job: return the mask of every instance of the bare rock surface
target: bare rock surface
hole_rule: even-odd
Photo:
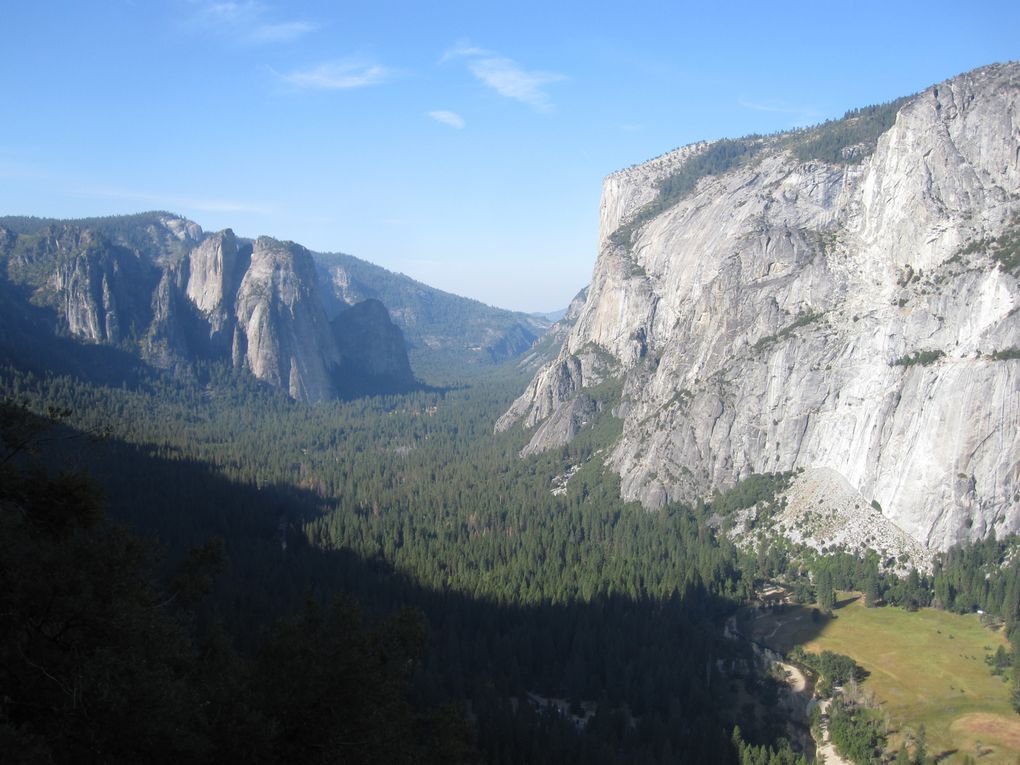
[[[775,519],[775,527],[791,540],[821,550],[841,549],[847,552],[863,554],[867,550],[878,550],[883,564],[893,561],[888,567],[904,572],[912,567],[924,572],[931,572],[934,553],[901,529],[870,504],[841,474],[829,468],[813,468],[798,474],[784,493],[785,507]]]
[[[653,506],[726,488],[750,474],[822,467],[839,475],[868,503],[877,499],[886,517],[924,547],[943,548],[963,539],[1020,530],[1020,361],[1009,352],[1020,347],[1020,285],[1007,256],[1020,231],[1020,63],[989,66],[936,85],[898,104],[876,140],[846,146],[830,157],[809,143],[825,129],[750,140],[748,157],[730,167],[701,173],[689,192],[661,204],[660,190],[728,146],[723,142],[695,144],[607,177],[603,187],[599,254],[586,299],[556,358],[539,370],[526,390],[496,425],[536,427],[568,410],[581,392],[612,376],[623,379],[623,430],[606,463],[620,474],[623,496]],[[563,430],[538,427],[525,451],[530,453],[561,444]],[[870,117],[866,110],[841,122],[851,128]]]
[[[351,308],[349,320],[331,328],[319,288],[317,269],[310,252],[299,245],[262,236],[254,241],[240,239],[230,230],[207,234],[191,222],[162,212],[69,222],[21,218],[3,219],[10,227],[0,225],[0,277],[29,294],[30,302],[53,309],[56,331],[89,343],[111,344],[135,352],[149,364],[189,378],[198,362],[227,362],[298,400],[319,402],[355,389],[360,393],[375,392],[370,383],[385,384],[388,391],[415,386],[402,336],[378,300]]]

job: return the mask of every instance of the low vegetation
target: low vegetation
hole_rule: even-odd
[[[807,311],[798,315],[792,322],[781,329],[775,334],[762,337],[757,341],[753,347],[755,351],[763,350],[774,343],[785,339],[793,334],[797,329],[808,325],[815,322],[823,316],[823,312]]]
[[[879,707],[882,720],[888,719],[889,756],[904,742],[912,749],[922,726],[927,731],[928,753],[973,752],[980,741],[983,763],[1014,763],[1020,738],[1020,719],[1011,706],[1011,685],[1004,667],[997,676],[992,670],[1010,655],[1004,635],[983,625],[977,614],[961,615],[928,607],[912,612],[896,607],[866,608],[860,596],[837,593],[838,604],[831,618],[814,618],[808,606],[792,606],[779,613],[771,613],[756,623],[755,633],[772,635],[766,641],[807,666],[815,665],[824,674],[821,657],[839,655],[853,664],[862,696]],[[839,749],[854,756],[839,744],[835,728],[830,730]],[[865,713],[870,728],[875,715]]]
[[[900,366],[909,367],[917,365],[926,366],[930,365],[936,362],[945,355],[944,351],[937,349],[933,350],[920,350],[913,353],[901,356],[890,362],[890,366]]]
[[[978,253],[987,253],[1003,270],[1016,276],[1020,276],[1020,214],[1016,214],[1010,220],[1005,231],[999,237],[987,237],[974,240],[965,245],[954,255],[954,259],[963,256]]]
[[[842,118],[828,121],[812,127],[766,136],[754,134],[735,139],[724,139],[713,142],[686,161],[675,171],[659,181],[656,198],[637,211],[633,216],[610,235],[610,241],[619,246],[630,246],[634,232],[647,222],[693,193],[702,179],[723,174],[753,161],[766,148],[789,149],[800,162],[818,161],[834,164],[858,164],[873,153],[879,137],[893,125],[897,112],[911,97],[906,97],[890,102],[847,111]]]
[[[997,361],[1020,359],[1020,347],[1011,347],[1005,349],[997,350],[990,354],[991,359]]]

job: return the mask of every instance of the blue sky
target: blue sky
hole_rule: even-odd
[[[441,288],[501,306],[536,311],[560,308],[588,281],[595,258],[600,184],[606,174],[693,141],[789,128],[839,116],[849,108],[890,100],[983,64],[1020,57],[1020,3],[814,3],[550,2],[306,2],[173,0],[5,2],[3,43],[0,47],[0,214],[76,217],[169,208],[212,230],[230,227],[243,236],[268,234],[323,251],[345,251]]]

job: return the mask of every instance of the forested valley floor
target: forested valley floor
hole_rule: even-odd
[[[0,372],[4,412],[5,604],[36,628],[5,626],[5,679],[45,699],[45,711],[11,694],[0,705],[0,736],[32,761],[84,762],[205,760],[360,762],[623,763],[797,761],[777,699],[779,683],[762,672],[749,642],[724,638],[724,622],[769,578],[790,573],[808,581],[804,563],[783,550],[741,551],[717,530],[720,515],[773,498],[782,477],[760,478],[708,503],[649,511],[621,502],[616,478],[603,469],[600,455],[621,427],[610,411],[619,392],[610,384],[590,392],[605,403],[597,424],[560,450],[520,460],[523,431],[493,435],[493,423],[526,381],[512,365],[477,373],[457,383],[402,395],[311,405],[296,403],[250,380],[216,368],[191,384],[142,373],[126,384],[6,365]],[[816,565],[828,587],[863,587],[878,575],[876,563],[837,561]],[[978,596],[949,565],[956,593],[1008,612],[1007,579],[995,580]],[[925,600],[932,581],[881,580],[887,599]],[[36,509],[71,492],[72,520],[54,528]],[[116,695],[135,700],[136,715],[112,730],[99,712],[114,713]],[[109,623],[82,632],[85,607],[104,614]],[[109,592],[61,582],[89,576],[107,582]],[[110,633],[119,635],[124,666],[105,654]],[[134,641],[155,641],[166,649],[132,654]],[[100,520],[100,506],[129,533]],[[140,697],[131,682],[155,689]],[[550,491],[569,473],[564,492]]]

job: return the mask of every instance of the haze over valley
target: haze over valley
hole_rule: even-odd
[[[1020,755],[1020,80],[1012,6],[860,8],[852,18],[820,10],[525,7],[354,5],[183,2],[72,8],[50,21],[46,59],[36,9],[13,10],[0,151],[0,760],[22,763],[724,763],[1015,763]]]

